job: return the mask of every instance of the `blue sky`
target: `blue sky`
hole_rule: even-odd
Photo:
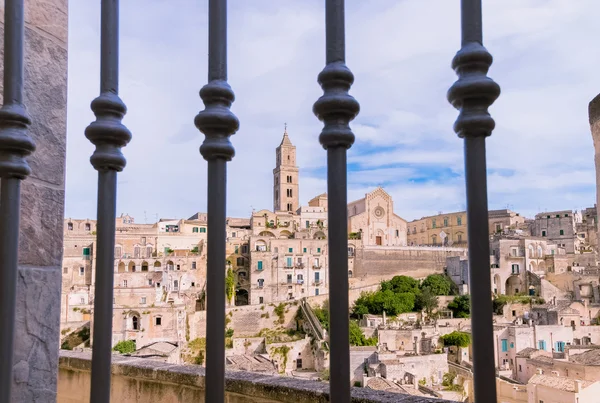
[[[578,209],[595,204],[594,152],[587,117],[587,104],[600,91],[599,0],[485,0],[484,5],[484,43],[495,59],[489,74],[501,86],[502,94],[490,110],[497,127],[488,142],[489,208],[508,207],[530,217],[542,209]],[[356,77],[351,92],[361,105],[361,112],[352,126],[358,140],[349,152],[349,200],[357,199],[380,184],[394,197],[396,213],[406,219],[465,209],[464,175],[462,142],[451,129],[457,113],[446,101],[446,91],[457,78],[449,65],[460,44],[459,0],[380,0],[369,2],[348,0],[346,13],[347,63]],[[197,92],[207,81],[207,0],[126,0],[121,2],[121,95],[129,109],[124,122],[133,133],[133,140],[123,151],[129,163],[119,176],[118,213],[130,213],[139,222],[152,222],[157,217],[187,217],[206,208],[206,164],[198,150],[203,138],[192,122],[203,106]],[[252,209],[272,208],[272,170],[285,121],[292,142],[297,146],[301,204],[326,190],[326,153],[317,141],[322,126],[312,113],[312,105],[322,93],[315,79],[324,65],[324,9],[322,0],[229,0],[229,81],[237,97],[232,109],[241,121],[240,131],[231,138],[237,154],[229,166],[228,215],[248,216]],[[69,78],[67,188],[66,217],[95,218],[97,177],[88,160],[94,149],[82,133],[94,117],[88,106],[99,90],[99,2],[70,2],[69,21]]]

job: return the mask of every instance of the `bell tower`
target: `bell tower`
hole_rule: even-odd
[[[290,141],[287,131],[287,125],[286,123],[281,143],[276,150],[276,166],[273,172],[274,177],[273,208],[274,211],[281,211],[296,212],[299,207],[299,170],[296,164],[296,148]]]

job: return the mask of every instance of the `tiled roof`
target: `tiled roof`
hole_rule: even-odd
[[[596,349],[593,349],[580,354],[570,355],[569,361],[581,364],[588,365],[600,365],[600,350]]]
[[[531,359],[533,361],[535,361],[548,364],[553,364],[553,358],[546,356],[538,356]]]
[[[537,374],[530,378],[529,383],[539,385],[545,386],[551,388],[569,392],[575,392],[575,382],[581,382],[581,388],[585,388],[591,385],[596,382],[586,381],[578,381],[574,379],[563,377],[559,377],[540,374]]]
[[[531,358],[531,354],[539,350],[536,349],[531,347],[527,347],[529,348],[525,348],[517,353],[517,356],[529,358]]]

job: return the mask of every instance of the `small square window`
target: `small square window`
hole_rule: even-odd
[[[85,299],[86,298],[82,297],[80,299],[80,304],[85,304]]]
[[[127,280],[123,280],[122,282],[122,286],[125,287],[127,287]]]
[[[317,248],[317,253],[321,253],[321,248]]]
[[[562,235],[564,235],[564,230],[560,229],[562,230],[559,230],[559,234]]]
[[[141,299],[140,303],[142,304],[146,304],[146,297],[141,297]]]
[[[293,248],[288,248],[288,252],[291,253],[293,253]]]
[[[259,296],[259,304],[263,304],[264,300],[265,299],[261,296],[260,298]]]
[[[191,287],[195,287],[195,282],[191,282]]]
[[[68,268],[66,267],[63,268],[63,273],[66,274],[68,273]]]
[[[542,237],[546,237],[546,231],[542,231]]]
[[[85,272],[85,268],[84,267],[80,267],[79,274],[80,276],[84,276]]]
[[[68,223],[68,230],[72,231],[73,229],[73,223]]]
[[[156,317],[155,320],[155,325],[157,326],[161,326],[162,324],[162,318],[160,317]]]
[[[306,253],[307,252],[307,248],[303,248],[303,252]]]
[[[195,269],[197,268],[196,263],[196,261],[192,261],[191,265],[191,269]]]

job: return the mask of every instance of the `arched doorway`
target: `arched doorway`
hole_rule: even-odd
[[[148,262],[144,261],[143,260],[141,267],[141,271],[148,271]]]
[[[118,265],[118,273],[125,273],[126,271],[126,266],[124,262],[120,262]]]
[[[497,274],[494,276],[493,285],[493,290],[494,294],[498,295],[502,294],[502,287],[501,289],[502,283],[499,274]]]
[[[509,277],[506,281],[505,286],[505,294],[508,295],[514,295],[525,292],[521,279],[517,276],[514,275]]]
[[[248,305],[249,297],[248,291],[245,289],[240,288],[236,291],[235,300],[235,305],[237,306]]]
[[[128,271],[131,272],[135,272],[136,270],[136,266],[134,262],[132,261],[131,261],[128,266]]]

